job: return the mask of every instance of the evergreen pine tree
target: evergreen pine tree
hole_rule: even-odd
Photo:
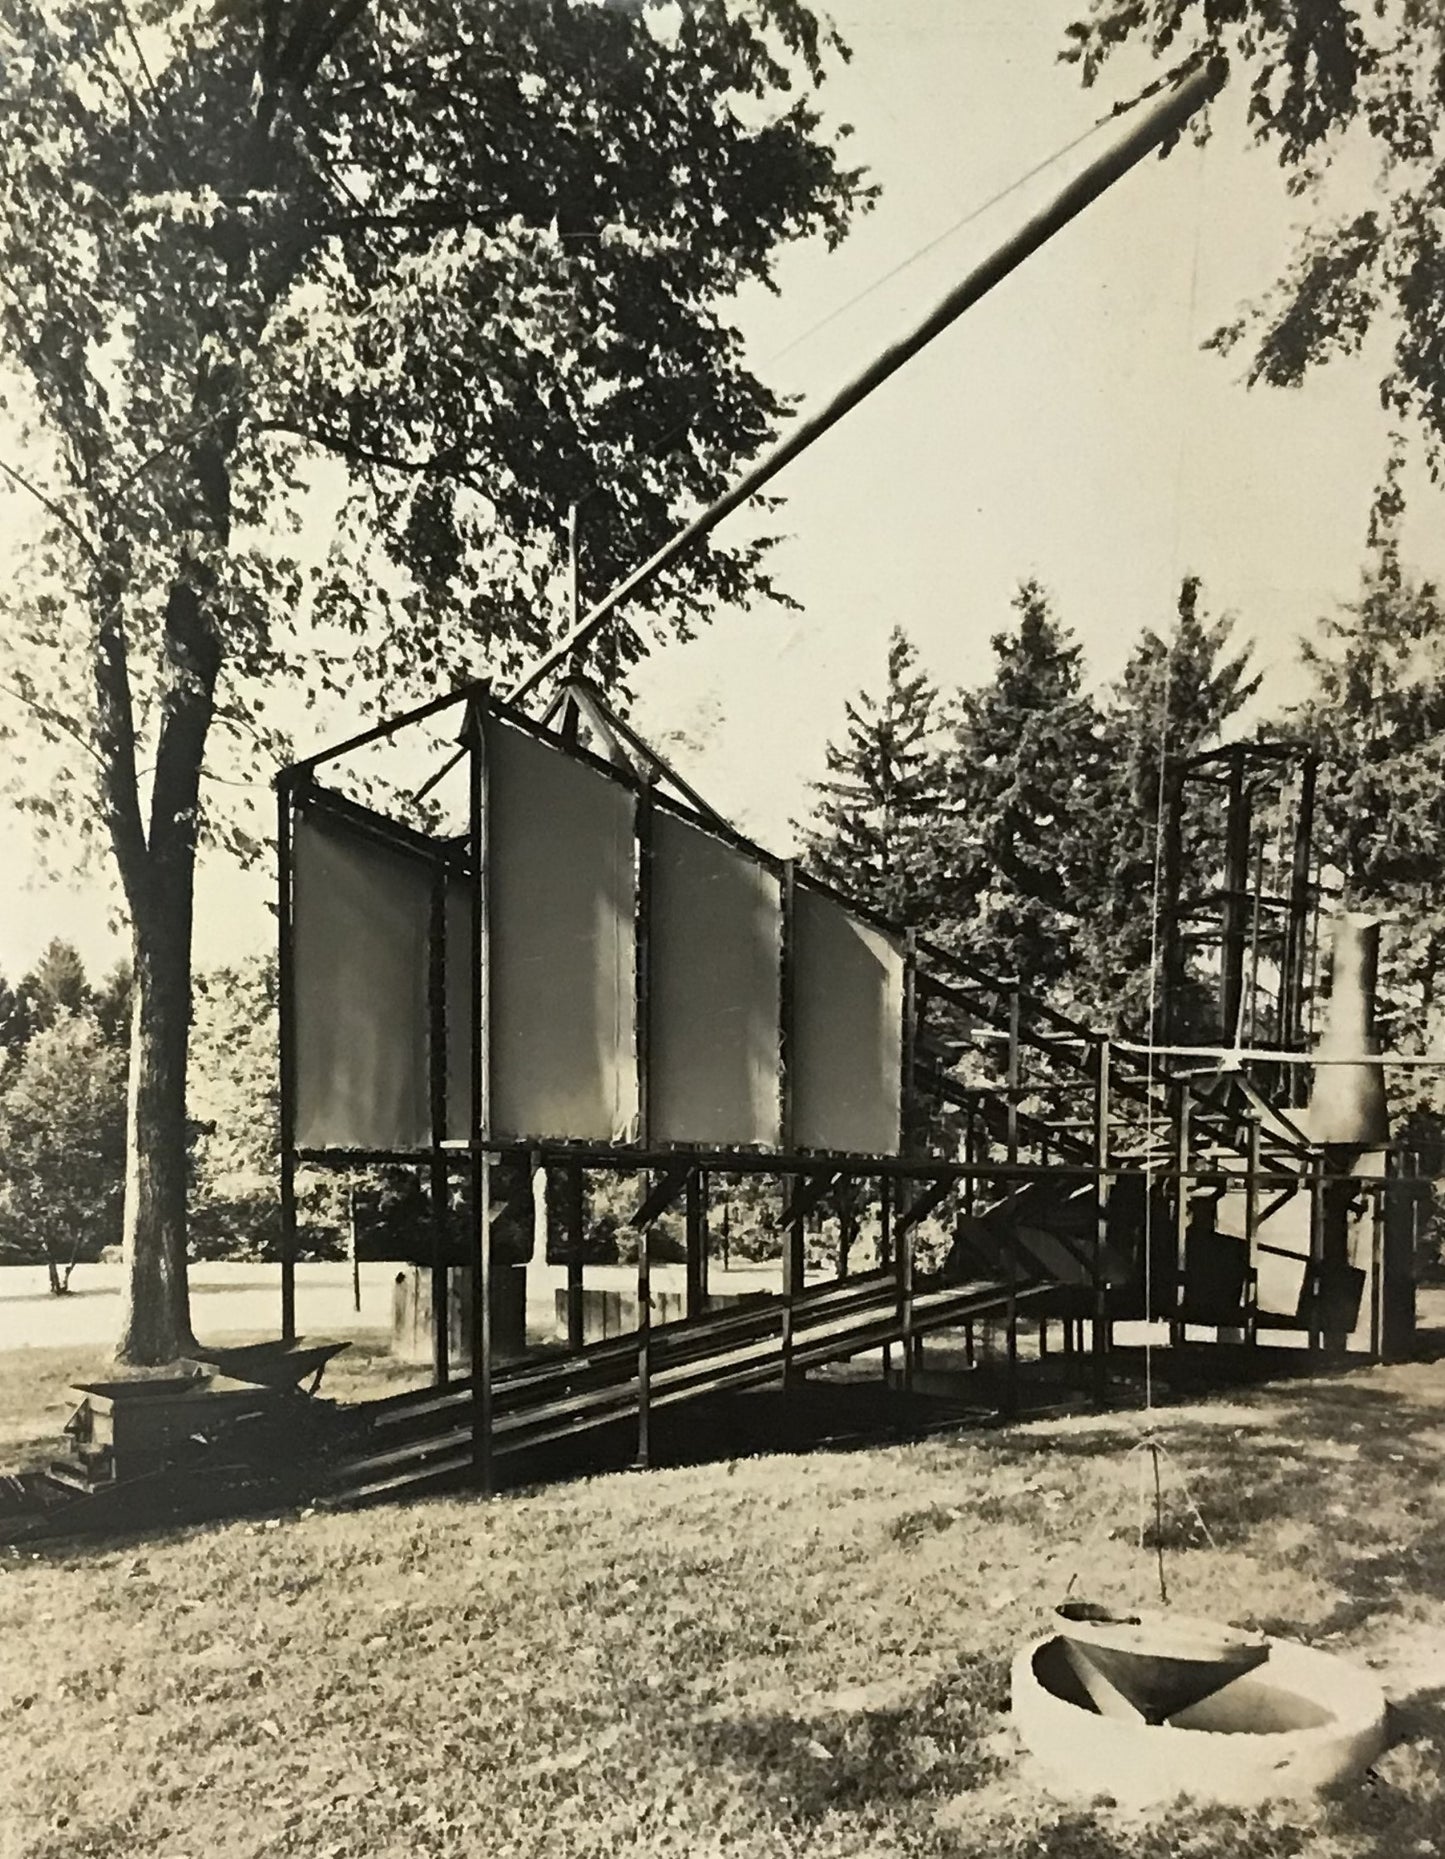
[[[889,641],[885,687],[878,698],[864,692],[846,705],[847,728],[843,741],[829,744],[826,753],[827,778],[813,785],[819,797],[812,820],[804,829],[807,863],[822,879],[906,926],[920,926],[932,920],[936,907],[931,860],[933,830],[942,795],[936,719],[937,692],[919,668],[915,650],[901,628],[895,627]]]
[[[79,1014],[91,1011],[92,998],[82,959],[72,944],[53,937],[32,968],[21,978],[9,1000],[3,1039],[9,1051],[19,1053],[34,1035],[51,1028],[62,1013]]]
[[[1032,579],[1022,585],[1014,601],[1018,624],[991,640],[997,664],[991,681],[961,697],[955,719],[954,744],[946,765],[946,804],[937,826],[939,885],[950,942],[988,969],[1017,975],[1029,991],[1067,995],[1078,919],[1091,908],[1097,887],[1097,841],[1091,823],[1101,759],[1100,716],[1083,683],[1082,648],[1053,614],[1046,591]]]
[[[1317,638],[1301,649],[1306,687],[1287,720],[1321,755],[1315,840],[1322,858],[1343,880],[1342,904],[1391,918],[1382,943],[1381,994],[1389,1046],[1406,1051],[1437,1051],[1445,1041],[1445,1002],[1440,997],[1440,969],[1445,956],[1445,903],[1439,880],[1445,865],[1445,600],[1436,584],[1410,576],[1400,561],[1396,524],[1402,512],[1396,459],[1376,497],[1360,597],[1338,615],[1320,620]],[[1421,1071],[1391,1080],[1396,1108],[1445,1109],[1445,1093],[1436,1075]]]
[[[1147,1028],[1150,966],[1155,949],[1154,884],[1162,763],[1217,747],[1228,724],[1259,690],[1260,676],[1250,671],[1248,646],[1234,651],[1232,615],[1210,619],[1202,609],[1200,579],[1189,575],[1183,580],[1172,626],[1164,633],[1145,631],[1102,705],[1102,766],[1096,813],[1101,884],[1098,908],[1085,926],[1080,945],[1081,967],[1098,1021],[1116,1030],[1142,1034]],[[1214,868],[1223,813],[1217,820],[1197,819],[1188,855],[1200,872]],[[1188,1023],[1182,1008],[1175,1025]]]

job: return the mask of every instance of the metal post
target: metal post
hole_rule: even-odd
[[[1107,1038],[1098,1043],[1094,1141],[1096,1216],[1092,1266],[1093,1290],[1093,1398],[1095,1407],[1107,1406],[1108,1390],[1107,1354],[1109,1346],[1108,1295],[1104,1255],[1107,1231],[1109,1181],[1110,1097],[1111,1047]]]
[[[355,1184],[348,1185],[348,1251],[351,1270],[353,1312],[359,1315],[361,1310],[361,1285]]]
[[[490,948],[489,944],[488,763],[485,695],[478,695],[469,702],[466,733],[469,774],[469,848],[471,868],[471,963],[474,996],[470,1043],[470,1106],[469,1137],[472,1195],[472,1295],[470,1318],[474,1472],[482,1494],[491,1495],[494,1481],[492,1426],[493,1413],[491,1189],[492,1158],[485,1146],[490,1135]]]
[[[1245,1236],[1247,1251],[1247,1272],[1244,1291],[1246,1302],[1246,1342],[1251,1348],[1258,1345],[1257,1236],[1259,1221],[1259,1178],[1261,1162],[1261,1127],[1258,1118],[1252,1118],[1248,1129],[1246,1167]]]
[[[1392,1149],[1384,1158],[1385,1179],[1370,1195],[1371,1216],[1370,1285],[1370,1354],[1377,1361],[1385,1357],[1382,1289],[1385,1254],[1385,1206],[1393,1178],[1399,1173],[1399,1155]]]
[[[1311,1355],[1318,1355],[1323,1349],[1324,1339],[1320,1322],[1327,1221],[1325,1162],[1323,1151],[1317,1151],[1310,1162],[1310,1259],[1307,1282],[1308,1315],[1308,1349]]]
[[[1004,1251],[1006,1298],[1005,1333],[1005,1381],[1001,1411],[1004,1417],[1010,1418],[1017,1414],[1019,1405],[1018,1306],[1017,1295],[1017,1252],[1016,1235],[1011,1225],[1005,1234]]]
[[[1285,946],[1280,1042],[1284,1051],[1301,1051],[1306,1045],[1305,1004],[1310,937],[1311,867],[1315,794],[1317,782],[1317,758],[1309,753],[1301,767],[1299,798],[1295,821]],[[1305,1080],[1301,1068],[1290,1067],[1290,1103],[1302,1105]]]
[[[1167,766],[1162,820],[1158,829],[1163,835],[1160,850],[1160,921],[1163,944],[1161,955],[1162,998],[1161,1009],[1161,1043],[1168,1044],[1182,1037],[1186,1031],[1180,1017],[1185,969],[1184,956],[1184,925],[1182,919],[1182,855],[1185,776],[1183,768],[1176,763]]]
[[[1249,794],[1245,782],[1243,749],[1238,747],[1229,755],[1224,878],[1221,921],[1221,1044],[1231,1045],[1239,1038],[1249,920],[1248,901],[1250,824]]]
[[[294,791],[292,782],[283,777],[277,781],[278,939],[278,1013],[279,1077],[281,1338],[288,1343],[296,1338],[296,1199],[295,1195],[296,1145],[296,1010],[292,819]]]
[[[585,1217],[585,1183],[582,1164],[568,1161],[562,1172],[562,1184],[564,1193],[567,1254],[566,1271],[566,1308],[568,1348],[573,1351],[580,1350],[585,1342],[584,1300],[585,1270],[583,1258]]]
[[[879,1178],[879,1266],[885,1270],[893,1265],[894,1243],[892,1224],[893,1186],[891,1178],[885,1176]],[[892,1353],[890,1345],[885,1343],[881,1350],[883,1376],[886,1382],[891,1373]]]
[[[910,930],[904,940],[899,1147],[904,1157],[921,1147],[914,1074],[918,1027],[917,950],[915,933]],[[912,1200],[910,1179],[900,1176],[897,1185],[898,1222],[895,1270],[898,1321],[902,1359],[902,1382],[905,1392],[912,1391],[915,1360],[913,1325],[914,1278],[914,1226],[908,1215]]]
[[[433,1382],[440,1388],[449,1382],[449,1218],[450,1186],[445,1148],[449,1111],[447,1096],[448,1047],[447,978],[447,873],[441,865],[434,872],[429,933],[429,1040],[428,1044],[430,1147],[429,1194],[431,1217],[431,1299],[433,1342]]]
[[[902,1384],[905,1391],[911,1391],[913,1383],[914,1359],[913,1315],[914,1281],[914,1226],[907,1217],[911,1199],[910,1184],[907,1178],[900,1178],[897,1185],[898,1222],[895,1255],[895,1276],[898,1321],[902,1356]]]
[[[635,979],[636,991],[635,1017],[638,1142],[645,1148],[650,1135],[650,1043],[651,1037],[650,948],[654,829],[654,791],[652,775],[647,774],[638,793],[635,820],[637,850]],[[638,1306],[637,1335],[638,1423],[637,1467],[647,1469],[651,1459],[651,1330],[652,1326],[651,1261],[652,1220],[643,1223],[638,1235]],[[644,1177],[649,1196],[654,1182],[650,1174]]]
[[[1188,1174],[1190,1166],[1193,1098],[1187,1087],[1181,1086],[1178,1093],[1176,1119],[1176,1159],[1175,1208],[1176,1216],[1175,1249],[1174,1319],[1171,1325],[1170,1346],[1182,1347],[1185,1340],[1184,1308],[1187,1290],[1188,1242],[1191,1209]]]
[[[794,1149],[794,1108],[793,1079],[795,1024],[794,952],[796,908],[796,862],[790,859],[783,863],[780,885],[779,986],[779,1011],[780,1025],[778,1091],[780,1145],[785,1153]]]
[[[648,1469],[651,1457],[650,1419],[651,1391],[651,1321],[652,1307],[650,1266],[652,1224],[649,1220],[638,1231],[637,1280],[637,1367],[638,1389],[638,1438],[636,1464],[639,1469]],[[646,1178],[650,1192],[651,1176]]]
[[[1263,833],[1258,842],[1254,865],[1253,900],[1248,938],[1248,997],[1242,1006],[1241,1044],[1251,1046],[1255,1043],[1257,1034],[1261,929],[1264,914],[1260,901],[1264,895],[1266,839]]]
[[[579,525],[579,502],[575,500],[569,504],[567,534],[568,556],[568,585],[569,629],[575,629],[581,616]]]
[[[687,1267],[685,1314],[694,1318],[705,1310],[707,1298],[707,1177],[703,1170],[689,1171],[686,1183],[685,1211]]]
[[[805,1284],[805,1218],[795,1211],[788,1223],[784,1252],[782,1341],[783,1386],[793,1386],[799,1377],[793,1366],[795,1320],[795,1301]],[[796,1206],[806,1182],[804,1178],[794,1177],[783,1181],[783,1192],[787,1200]]]

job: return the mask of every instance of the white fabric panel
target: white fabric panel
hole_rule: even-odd
[[[799,1148],[862,1155],[895,1155],[900,1147],[904,957],[898,940],[853,915],[833,900],[800,884],[795,891],[792,951],[793,1033],[790,1062],[794,1143]]]
[[[495,1139],[540,1138],[624,1142],[636,1139],[638,1105],[636,1058],[636,854],[633,794],[622,783],[495,718],[488,725],[487,746],[491,1134]]]
[[[293,835],[293,884],[296,1074],[296,1141],[300,1147],[421,1148],[429,1141],[428,1036],[428,943],[433,870],[424,858],[392,849],[316,810],[297,817]]]
[[[651,1139],[660,1142],[777,1149],[780,1142],[779,1050],[782,907],[780,880],[753,859],[693,825],[659,811],[654,822],[649,960],[650,1012],[649,1065],[649,1122]]]

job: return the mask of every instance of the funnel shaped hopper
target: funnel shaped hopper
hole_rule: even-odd
[[[1076,1671],[1097,1708],[1105,1715],[1135,1715],[1155,1725],[1207,1698],[1270,1657],[1267,1637],[1184,1617],[1158,1613],[1124,1614],[1087,1602],[1066,1602],[1056,1610],[1060,1636],[1068,1647]]]

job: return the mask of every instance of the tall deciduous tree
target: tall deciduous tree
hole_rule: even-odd
[[[119,1238],[124,1122],[123,1061],[90,1014],[62,1011],[49,1026],[33,1035],[0,1094],[0,1215],[13,1247],[23,1256],[44,1256],[52,1293],[67,1292],[73,1267],[86,1249],[94,1251]]]
[[[1436,134],[1445,100],[1439,9],[1410,0],[1177,0],[1091,0],[1085,16],[1069,28],[1065,56],[1078,62],[1087,83],[1119,49],[1139,43],[1160,59],[1174,60],[1195,47],[1225,53],[1249,92],[1249,122],[1255,140],[1276,155],[1290,192],[1310,202],[1284,273],[1240,318],[1215,334],[1212,345],[1227,350],[1244,341],[1251,347],[1250,380],[1295,386],[1312,366],[1333,356],[1358,352],[1377,319],[1393,333],[1393,355],[1382,388],[1387,403],[1418,418],[1438,468],[1445,459],[1445,357],[1438,335],[1445,313],[1445,150]],[[1375,167],[1368,190],[1331,188],[1331,170],[1343,151],[1372,153]]]
[[[1043,587],[1029,580],[1015,597],[1016,627],[993,636],[996,667],[992,679],[960,698],[947,766],[948,806],[939,828],[940,899],[959,947],[996,973],[1014,973],[1033,991],[1070,994],[1077,920],[1091,907],[1098,890],[1098,847],[1092,824],[1101,758],[1101,722],[1096,704],[1084,686],[1081,646],[1055,616]]]
[[[931,868],[933,827],[942,798],[936,691],[919,668],[915,649],[901,628],[894,628],[889,641],[885,682],[878,696],[865,692],[845,705],[846,730],[842,740],[827,745],[827,778],[814,784],[819,798],[805,835],[808,864],[825,880],[899,922],[916,927],[934,915],[935,887]]]
[[[836,44],[800,1],[574,4],[503,0],[477,8],[422,0],[242,0],[201,8],[130,0],[0,0],[0,354],[19,381],[2,477],[33,509],[32,545],[5,588],[5,686],[48,745],[45,780],[25,792],[40,821],[113,858],[133,935],[134,1007],[127,1170],[124,1359],[161,1361],[186,1346],[186,1073],[194,864],[203,832],[256,854],[255,823],[223,812],[212,763],[252,778],[284,748],[273,695],[432,684],[513,666],[552,631],[566,505],[591,489],[586,567],[599,587],[639,560],[768,437],[782,406],[743,366],[740,340],[721,307],[745,280],[767,280],[779,245],[809,233],[836,240],[867,192],[822,131],[812,93]],[[683,631],[713,603],[768,589],[761,544],[696,552],[655,598],[664,624]],[[319,566],[316,535],[303,535],[304,494],[328,458],[345,490]]]
[[[274,1256],[279,1234],[278,1158],[279,1138],[275,963],[258,959],[197,975],[190,1057],[193,1188],[191,1239],[196,1256]]]

